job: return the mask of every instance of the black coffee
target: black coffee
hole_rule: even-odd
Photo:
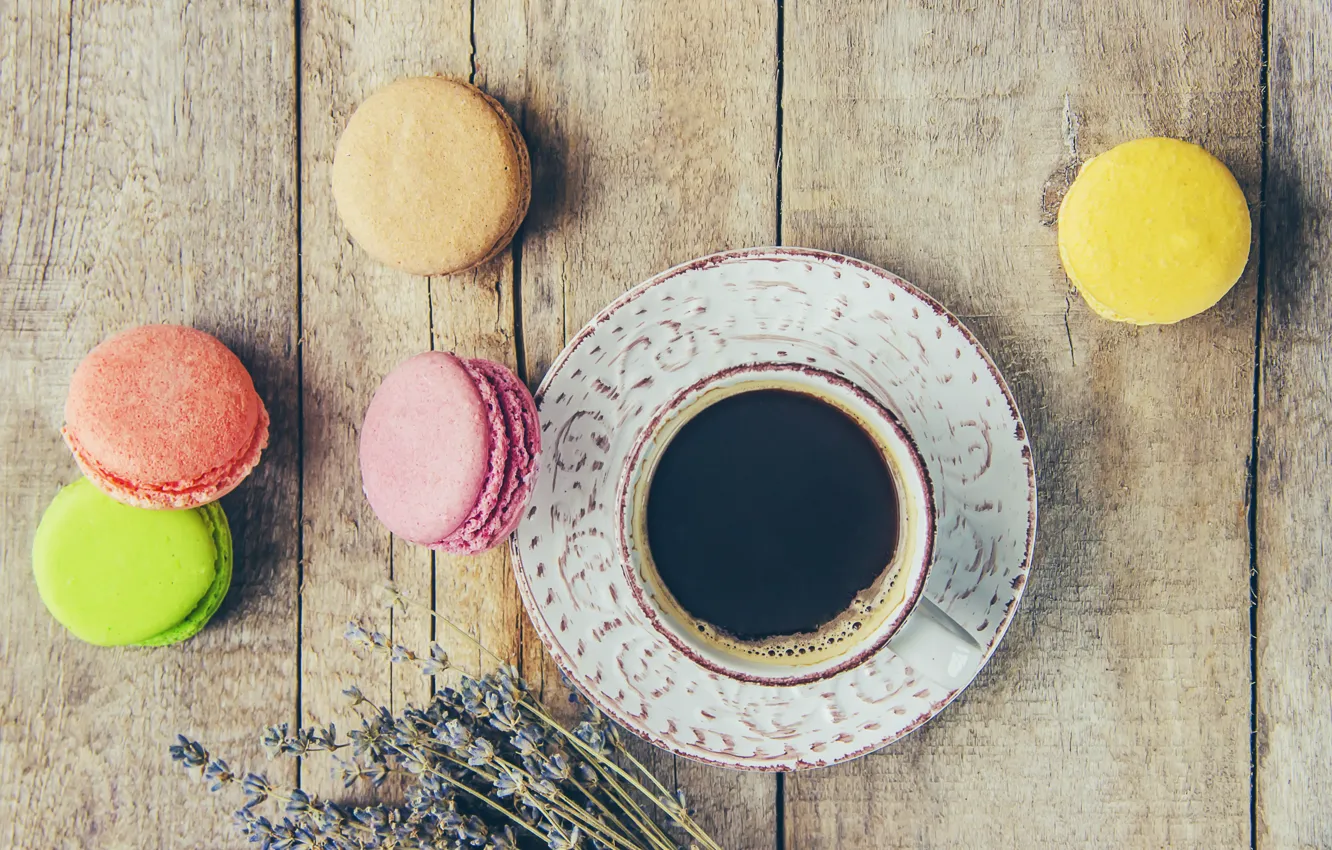
[[[685,424],[664,449],[649,488],[646,512],[648,546],[663,583],[686,613],[744,641],[817,631],[846,611],[858,594],[870,587],[891,562],[898,537],[898,496],[881,450],[866,432],[843,411],[808,394],[765,388],[730,396],[710,405]]]

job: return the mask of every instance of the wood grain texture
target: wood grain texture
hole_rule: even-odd
[[[430,602],[434,567],[430,550],[392,537],[371,511],[361,489],[357,446],[364,412],[382,377],[404,359],[432,348],[431,291],[435,287],[475,285],[474,277],[431,280],[394,271],[377,263],[352,242],[337,216],[331,190],[330,168],[337,139],[355,107],[375,90],[399,77],[439,73],[466,78],[470,70],[470,5],[464,0],[441,3],[395,3],[391,8],[358,0],[303,5],[301,65],[303,402],[303,585],[301,599],[301,707],[305,724],[353,721],[341,691],[355,683],[368,698],[397,711],[410,701],[420,704],[428,695],[428,681],[409,668],[355,651],[342,637],[349,618],[374,623],[399,643],[419,651],[428,647],[432,628],[428,614],[389,612],[379,604],[379,588],[391,578],[410,599]],[[307,761],[301,781],[306,790],[342,795],[330,759]]]
[[[470,557],[436,553],[435,609],[498,657],[518,663],[522,657],[523,610],[510,565],[508,546],[504,545]],[[484,357],[516,369],[514,322],[512,249],[481,268],[446,279],[431,280],[435,347],[471,357]],[[495,664],[474,644],[441,623],[436,628],[437,638],[459,668],[473,673],[491,670]]]
[[[525,237],[541,226],[541,210],[555,188],[536,171],[538,150],[526,121],[527,59],[529,47],[529,30],[525,4],[510,0],[487,0],[474,6],[473,32],[476,51],[473,57],[475,82],[503,104],[522,130],[532,158],[533,172],[533,200],[527,216],[506,258],[508,273],[507,292],[518,295],[523,291],[517,279]],[[579,721],[578,708],[568,702],[556,667],[534,632],[522,607],[516,585],[511,580],[503,598],[503,608],[516,607],[518,629],[515,662],[525,678],[558,718],[568,723]],[[515,298],[513,318],[515,370],[534,392],[544,371],[533,370],[525,361],[531,346],[524,348],[517,336],[520,307]],[[512,578],[510,557],[506,551],[503,557],[505,568]],[[497,295],[505,290],[505,284],[496,284]]]
[[[1255,316],[1255,264],[1219,308],[1173,328],[1134,329],[1103,323],[1067,294],[1048,221],[1079,161],[1137,135],[1176,135],[1206,144],[1232,168],[1255,203],[1261,178],[1260,0],[995,3],[784,2],[781,211],[778,207],[778,11],[772,3],[473,0],[204,5],[181,1],[0,5],[0,550],[0,847],[239,847],[225,809],[166,762],[173,732],[194,734],[237,764],[263,765],[254,735],[266,722],[347,720],[339,693],[349,683],[396,707],[426,694],[418,677],[354,655],[340,636],[349,617],[387,621],[373,590],[390,575],[503,655],[516,657],[550,699],[561,695],[554,671],[521,612],[504,552],[453,560],[391,539],[361,497],[355,440],[377,381],[399,360],[433,346],[508,362],[535,386],[566,340],[604,304],[647,275],[710,250],[776,241],[783,241],[848,252],[905,275],[964,317],[1010,378],[1035,439],[1043,518],[1030,592],[997,659],[956,705],[908,740],[853,764],[786,780],[784,847],[1193,847],[1332,848],[1328,580],[1328,219],[1332,211],[1332,15],[1321,0],[1271,0],[1264,311]],[[251,369],[273,418],[272,444],[256,474],[224,501],[237,541],[236,582],[215,624],[185,646],[153,650],[95,649],[72,640],[44,611],[30,577],[30,544],[43,508],[78,473],[59,438],[65,388],[77,361],[106,334],[147,321],[186,322],[219,335]],[[381,269],[349,241],[334,212],[328,170],[337,136],[357,102],[402,74],[473,76],[518,117],[533,151],[536,196],[515,250],[471,274],[425,281]],[[729,848],[774,847],[778,822],[773,778],[712,770],[644,749],[656,768],[687,791],[703,823]],[[1263,338],[1254,539],[1258,572],[1256,830],[1249,836],[1249,536],[1245,498],[1251,439],[1255,320]],[[421,647],[433,633],[427,617],[394,617],[394,638]],[[334,790],[327,762],[308,761],[302,775],[309,790]],[[476,653],[438,631],[469,667]],[[269,771],[280,782],[298,778],[288,763]]]
[[[454,350],[463,355],[488,358],[521,373],[516,335],[515,258],[522,231],[513,244],[487,265],[447,281],[432,281],[432,309],[436,348]],[[512,572],[507,545],[468,558],[437,554],[437,608],[497,656],[522,667],[524,613]],[[522,51],[525,35],[517,30],[488,31],[484,25],[492,3],[473,3],[470,20],[472,51],[469,57],[470,81],[497,99],[521,127],[521,103],[511,96],[522,84],[519,64],[506,58]],[[440,640],[466,670],[488,669],[494,665],[482,657],[482,652],[441,625],[436,629]]]
[[[1264,213],[1264,292],[1256,506],[1257,604],[1257,698],[1256,845],[1260,848],[1332,848],[1332,774],[1332,606],[1332,577],[1327,556],[1332,546],[1332,473],[1328,472],[1332,448],[1332,315],[1327,306],[1332,290],[1332,65],[1332,7],[1316,0],[1272,2],[1269,29],[1269,150]]]
[[[860,762],[787,780],[787,847],[1070,847],[1244,846],[1248,842],[1249,698],[1247,462],[1251,440],[1254,268],[1216,310],[1177,326],[1142,330],[1103,322],[1067,293],[1051,230],[1041,224],[1046,184],[1075,173],[1076,161],[1138,136],[1171,134],[1203,143],[1224,160],[1256,201],[1260,168],[1260,9],[1257,2],[1009,3],[823,3],[789,0],[785,8],[783,182],[783,240],[857,255],[902,274],[962,316],[1005,370],[1033,435],[1041,496],[1041,530],[1028,596],[995,660],[953,707],[912,737]]]
[[[171,0],[155,3],[0,4],[0,303],[0,377],[6,388],[0,416],[0,779],[0,847],[208,848],[232,841],[227,807],[169,762],[166,751],[177,731],[195,736],[237,762],[260,762],[256,717],[291,720],[294,707],[297,485],[296,245],[292,13],[284,4],[239,4],[209,9]],[[231,593],[210,628],[184,645],[157,649],[105,649],[79,643],[58,626],[42,606],[31,578],[29,547],[40,515],[58,488],[79,474],[59,436],[68,379],[79,359],[107,334],[147,321],[191,324],[220,336],[249,367],[272,416],[271,444],[255,474],[222,503],[233,526],[237,557]],[[278,765],[275,780],[293,779]]]
[[[507,2],[478,4],[478,64],[491,80],[490,66],[512,68],[504,95],[520,107],[533,159],[535,193],[521,245],[521,314],[527,379],[535,384],[569,338],[604,305],[637,282],[673,264],[717,249],[769,243],[775,239],[776,9],[771,3],[709,4],[650,0],[610,4],[586,0],[536,4]],[[730,850],[773,847],[775,839],[775,781],[772,777],[724,772],[650,753],[658,773],[685,788],[701,822]],[[530,669],[537,661],[529,650],[539,642],[530,630],[524,637]]]

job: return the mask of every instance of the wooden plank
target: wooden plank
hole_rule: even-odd
[[[523,610],[510,564],[508,546],[501,546],[484,553],[465,557],[436,554],[436,610],[469,633],[495,655],[518,663],[522,656],[521,645]],[[516,368],[516,350],[514,334],[513,275],[512,252],[507,252],[484,267],[449,280],[434,281],[432,287],[435,346],[469,356],[484,357]],[[474,645],[442,626],[437,629],[438,641],[447,648],[456,665],[471,672],[490,669],[495,665]]]
[[[585,0],[540,5],[506,0],[477,5],[478,61],[488,80],[505,68],[504,95],[520,108],[534,163],[535,194],[521,249],[521,318],[527,379],[535,385],[568,338],[604,305],[637,282],[673,264],[713,250],[772,242],[775,238],[776,8],[770,3],[708,4],[646,0],[611,4]],[[687,790],[700,820],[727,848],[771,848],[775,841],[775,780],[770,776],[725,772],[655,755],[655,769]],[[538,638],[529,630],[524,638],[530,678],[540,660]],[[556,695],[552,671],[546,667],[547,694]]]
[[[1326,305],[1332,289],[1332,102],[1332,8],[1317,0],[1272,2],[1269,29],[1269,150],[1264,213],[1264,290],[1256,509],[1257,601],[1257,696],[1256,845],[1261,848],[1332,847],[1332,779],[1327,768],[1332,761],[1332,610],[1332,577],[1326,559],[1332,537],[1329,460],[1332,450],[1329,366],[1332,361],[1332,317]]]
[[[933,723],[882,753],[836,769],[794,776],[787,782],[787,847],[1070,847],[1246,846],[1249,840],[1249,545],[1245,500],[1251,434],[1255,269],[1217,309],[1175,327],[1139,329],[1099,321],[1066,289],[1051,229],[1042,225],[1042,201],[1058,201],[1058,182],[1076,172],[1076,160],[1145,134],[1180,136],[1205,144],[1230,166],[1255,202],[1260,178],[1260,4],[1256,2],[930,4],[788,0],[785,7],[783,185],[784,240],[858,255],[904,275],[964,317],[1010,378],[1034,439],[1042,509],[1040,540],[1028,596],[1002,648],[972,689]]]
[[[293,718],[297,537],[297,420],[295,151],[292,7],[278,3],[205,8],[180,0],[154,3],[0,5],[0,267],[0,377],[6,388],[0,413],[0,596],[0,789],[0,847],[230,847],[235,840],[226,805],[169,763],[165,752],[177,731],[196,736],[236,763],[263,763],[257,741],[261,725]],[[79,643],[61,629],[41,606],[30,572],[30,545],[37,520],[56,490],[79,474],[59,436],[68,377],[87,350],[113,331],[144,322],[185,322],[216,334],[247,363],[272,416],[272,441],[257,472],[224,502],[237,544],[234,583],[223,609],[207,630],[181,647],[106,650]],[[292,780],[295,770],[278,765],[274,780]]]
[[[355,107],[378,88],[402,76],[441,73],[467,78],[470,70],[470,7],[468,1],[395,3],[391,9],[353,0],[303,5],[301,20],[301,209],[303,353],[303,585],[301,597],[301,708],[305,723],[351,722],[342,690],[355,683],[369,699],[395,710],[428,697],[428,682],[410,669],[355,652],[342,637],[348,619],[363,619],[391,632],[392,639],[419,651],[432,639],[429,616],[387,612],[379,603],[379,588],[391,578],[412,600],[430,602],[434,568],[430,550],[393,538],[373,514],[361,490],[357,446],[364,411],[383,376],[402,360],[432,347],[431,289],[467,285],[471,280],[429,279],[403,274],[380,265],[352,243],[336,214],[329,173],[337,139]],[[302,772],[303,788],[322,793],[342,793],[331,760],[311,759]],[[454,611],[454,618],[466,622],[468,613]]]
[[[508,285],[511,291],[520,298],[526,291],[515,278],[519,273],[516,261],[520,260],[527,235],[552,224],[546,213],[553,195],[563,190],[559,179],[539,172],[541,148],[527,120],[527,98],[526,59],[529,49],[529,29],[524,7],[513,0],[491,0],[476,6],[473,28],[476,51],[474,58],[475,82],[502,103],[523,131],[532,158],[533,176],[533,199],[526,219],[508,255],[510,275]],[[517,594],[516,584],[511,581],[502,603],[505,613],[516,601],[517,644],[513,646],[515,662],[531,686],[557,718],[569,723],[578,722],[578,708],[568,703],[558,670],[531,627]],[[534,348],[514,338],[515,370],[535,392],[546,367],[535,368],[526,359]],[[563,344],[561,336],[554,336],[555,351]],[[505,569],[512,570],[507,551],[504,556]],[[522,309],[514,303],[514,319]],[[562,326],[556,326],[553,332],[560,335]]]
[[[436,347],[497,361],[520,373],[516,335],[515,258],[522,232],[512,246],[486,266],[461,276],[453,283],[431,287]],[[524,613],[513,575],[507,545],[470,557],[437,556],[437,609],[465,628],[490,651],[522,668],[522,641]],[[510,19],[501,31],[488,26],[490,3],[472,4],[470,80],[498,100],[521,127],[521,100],[514,97],[522,89],[521,67],[509,57],[522,54],[526,34],[511,27],[516,20]],[[467,670],[488,669],[491,665],[466,640],[450,636],[447,629],[438,629],[440,640]]]

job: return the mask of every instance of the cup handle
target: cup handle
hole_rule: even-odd
[[[983,657],[983,649],[967,631],[933,602],[922,595],[910,615],[887,645],[918,675],[951,691],[964,687],[978,671]]]

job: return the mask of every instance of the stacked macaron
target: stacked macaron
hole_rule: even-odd
[[[189,508],[213,502],[235,488],[257,464],[268,437],[269,417],[243,364],[223,343],[203,331],[181,326],[155,325],[134,328],[109,338],[92,350],[74,372],[66,405],[63,435],[83,473],[107,494],[127,504],[148,508]]]
[[[182,641],[196,634],[216,612],[231,583],[232,545],[227,518],[215,501],[235,488],[257,464],[268,439],[269,417],[246,368],[226,346],[205,332],[180,326],[154,325],[134,328],[106,339],[84,358],[72,377],[62,433],[85,477],[61,490],[43,516],[34,540],[33,570],[42,599],[55,618],[79,638],[98,645],[161,645]]]
[[[533,487],[540,444],[539,424],[533,398],[524,384],[504,366],[484,359],[464,359],[448,353],[429,351],[399,364],[383,381],[369,404],[360,439],[360,462],[364,492],[374,512],[391,532],[405,539],[441,551],[465,555],[481,551],[506,539],[516,526]]]
[[[229,587],[232,568],[232,544],[226,516],[216,503],[188,510],[147,510],[126,505],[105,495],[85,477],[62,489],[45,512],[33,543],[33,568],[40,596],[54,617],[78,638],[93,644],[155,646],[179,642],[199,632],[217,610]]]

